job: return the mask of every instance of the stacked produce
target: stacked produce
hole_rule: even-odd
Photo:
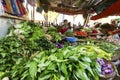
[[[71,46],[60,49],[55,48],[49,51],[44,51],[40,52],[32,58],[31,59],[26,61],[23,59],[19,59],[16,61],[16,65],[13,66],[11,71],[9,72],[13,75],[11,75],[11,79],[15,79],[20,80],[18,79],[29,80],[63,80],[71,80],[69,79],[76,80],[90,80],[94,79],[95,80],[99,80],[100,70],[100,66],[97,61],[97,57],[105,58],[109,59],[110,57],[111,56],[106,53],[101,52],[101,50],[99,50],[99,48],[95,48],[96,46],[88,46],[90,45],[84,46],[85,45],[81,46],[82,45],[74,47],[72,46]],[[101,53],[101,57],[100,55],[99,53]],[[36,54],[35,52],[33,55]],[[106,57],[102,56],[105,55]],[[93,49],[94,47],[95,49]]]
[[[88,33],[85,31],[76,31],[73,33],[77,36],[81,36],[86,37],[88,36]]]
[[[99,42],[95,44],[98,46],[103,50],[109,53],[112,53],[114,55],[120,54],[120,46],[115,44],[104,41],[99,41]]]
[[[44,50],[48,50],[53,48],[56,46],[53,43],[46,39],[44,31],[42,30],[42,26],[39,25],[34,23],[27,22],[23,22],[19,24],[18,24],[11,28],[8,34],[5,38],[0,39],[0,66],[1,64],[0,72],[4,72],[9,74],[10,69],[11,71],[12,66],[16,64],[16,61],[20,60],[18,59],[23,59],[28,60],[32,57],[34,57],[33,53],[37,52],[38,50],[38,52]]]
[[[117,45],[113,43],[110,43],[105,40],[98,40],[84,39],[80,39],[77,41],[81,42],[78,44],[89,44],[98,46],[98,47],[106,52],[111,54],[114,55],[120,54],[120,45]]]
[[[120,40],[119,39],[115,39],[113,35],[107,37],[107,41],[115,44],[120,45]]]
[[[1,64],[0,71],[0,78],[7,76],[12,80],[99,80],[99,78],[101,74],[101,70],[100,65],[97,61],[99,58],[109,60],[111,59],[112,54],[108,52],[106,52],[99,47],[94,45],[86,45],[66,46],[61,45],[58,41],[61,40],[61,35],[58,34],[56,29],[54,27],[50,27],[46,30],[43,29],[43,27],[37,24],[28,22],[24,22],[22,23],[21,23],[12,28],[9,33],[5,38],[0,39],[0,66]],[[51,35],[52,39],[51,41],[46,38],[45,36],[46,34]],[[56,48],[56,43],[58,43],[57,46]]]

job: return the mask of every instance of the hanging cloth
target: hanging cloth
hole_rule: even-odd
[[[35,2],[37,1],[34,0],[27,0],[27,1],[31,6],[35,6]]]

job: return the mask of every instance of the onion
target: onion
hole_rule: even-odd
[[[99,59],[96,61],[100,64],[101,68],[101,74],[103,75],[110,74],[114,71],[111,64],[110,64],[106,62],[105,63],[103,59]]]
[[[108,69],[104,71],[106,73],[104,74],[109,74],[113,72],[109,69]]]
[[[56,47],[58,48],[62,48],[64,46],[60,43],[57,43]]]

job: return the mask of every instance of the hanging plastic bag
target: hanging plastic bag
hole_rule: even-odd
[[[6,36],[10,27],[15,23],[11,20],[9,19],[0,18],[0,38],[2,38]]]

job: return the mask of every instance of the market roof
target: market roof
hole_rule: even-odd
[[[94,4],[98,2],[95,0],[40,0],[40,3],[42,7],[43,7],[46,12],[49,10],[55,11],[60,13],[73,15],[76,14],[84,14],[84,12],[89,11],[91,12],[91,8],[93,5]]]
[[[95,20],[100,18],[115,14],[117,13],[118,14],[120,10],[119,7],[120,9],[119,3],[120,5],[120,0],[40,0],[40,4],[41,6],[44,10],[46,12],[50,10],[51,11],[55,11],[61,13],[70,15],[83,14],[93,13],[97,13],[97,15],[93,16],[91,19]],[[111,10],[113,9],[114,11]]]

